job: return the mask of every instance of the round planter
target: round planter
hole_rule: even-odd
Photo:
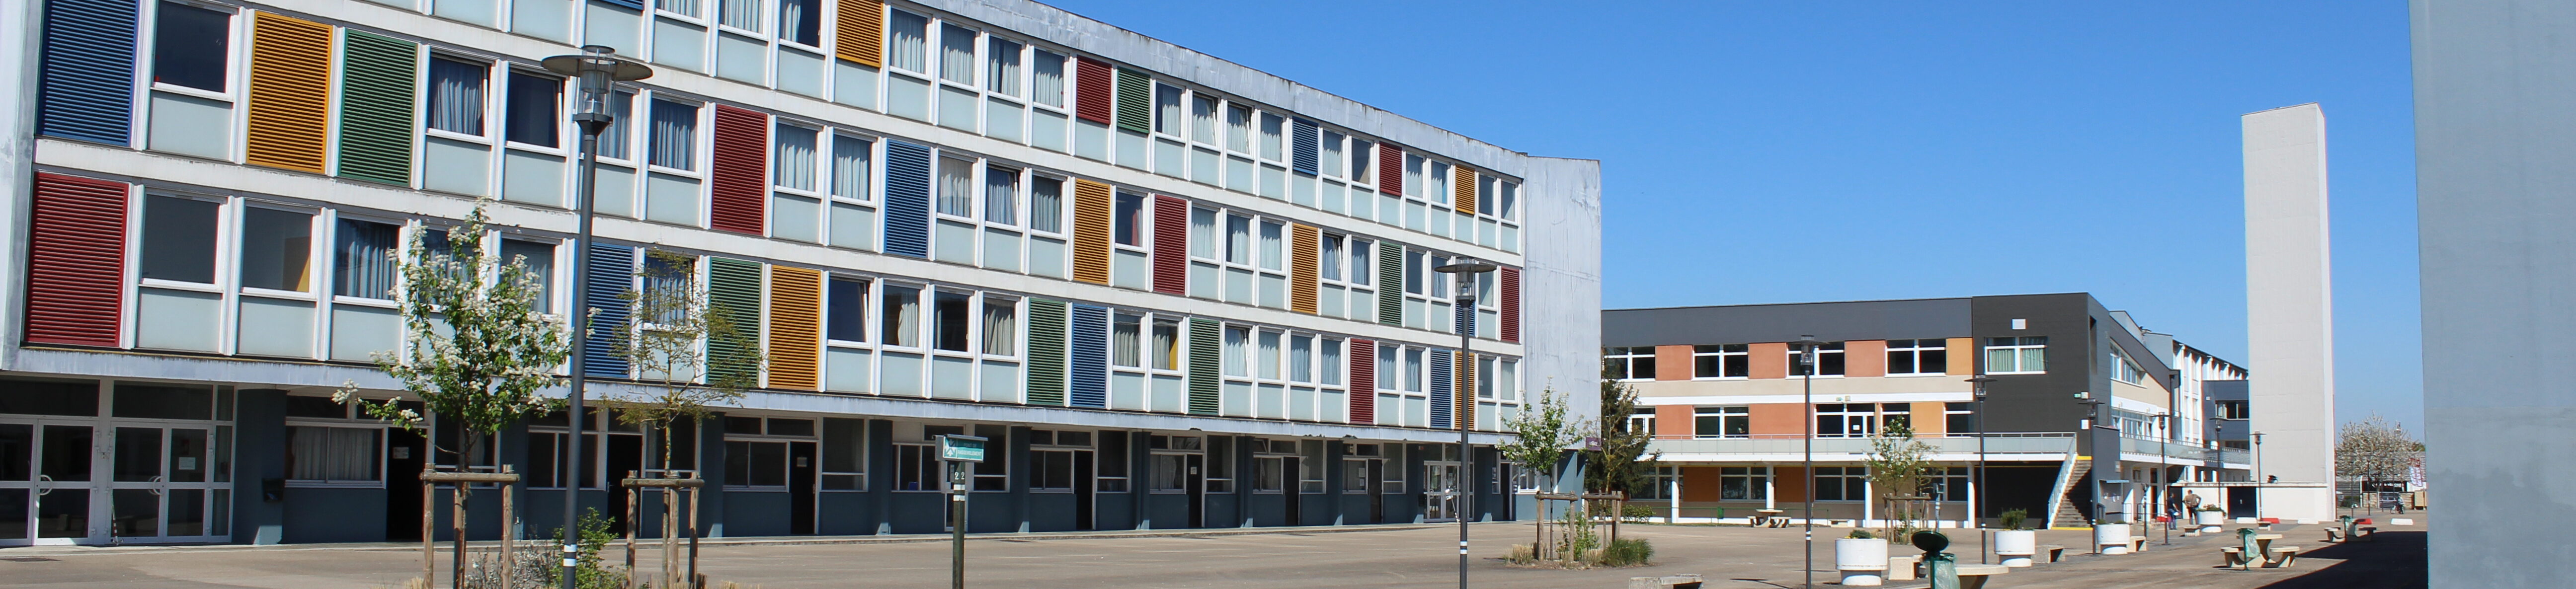
[[[2032,560],[2037,551],[2036,530],[2006,530],[1994,532],[1995,553],[2001,557],[2001,564],[2008,567],[2028,567],[2033,565]]]
[[[2224,512],[2218,511],[2203,510],[2194,512],[2194,524],[2203,527],[2210,527],[2221,526],[2224,522]]]
[[[2129,541],[2130,531],[2130,526],[2126,524],[2095,524],[2094,531],[2095,544],[2100,548],[2100,552],[2105,555],[2124,555],[2130,553]]]
[[[1835,557],[1836,567],[1842,574],[1842,585],[1847,586],[1878,586],[1883,584],[1886,568],[1889,564],[1888,556],[1889,544],[1885,540],[1873,538],[1844,538],[1835,540]]]

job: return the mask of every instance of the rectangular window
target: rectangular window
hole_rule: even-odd
[[[1018,356],[1019,327],[1017,323],[1017,299],[993,295],[984,296],[982,311],[982,352],[989,355]]]
[[[2109,359],[2116,369],[2113,378],[2118,381],[2132,385],[2145,386],[2148,379],[2145,370],[2114,344],[2109,355]]]
[[[1063,56],[1044,50],[1033,50],[1031,96],[1037,103],[1053,107],[1062,107],[1065,85],[1064,66],[1065,60]]]
[[[651,133],[648,160],[651,165],[681,170],[694,170],[696,135],[699,106],[662,100],[653,100],[651,108]]]
[[[396,250],[400,232],[397,225],[344,218],[338,221],[337,244],[335,248],[334,295],[375,299],[391,299],[395,276],[395,261],[390,257]]]
[[[1250,152],[1250,122],[1253,112],[1248,107],[1237,105],[1229,105],[1226,112],[1227,145],[1230,150],[1237,152]]]
[[[1719,378],[1749,378],[1749,347],[1745,344],[1721,344],[1719,345],[1697,345],[1693,346],[1694,378],[1704,379]]]
[[[1322,280],[1338,281],[1342,279],[1341,269],[1345,257],[1343,245],[1344,237],[1336,235],[1324,235],[1320,241],[1319,252],[1319,273]]]
[[[1249,265],[1251,261],[1250,218],[1238,215],[1228,215],[1227,220],[1225,250],[1225,262]]]
[[[481,137],[484,132],[485,92],[488,70],[486,65],[441,56],[430,59],[426,124],[427,128]]]
[[[1887,341],[1887,375],[1945,374],[1947,369],[1946,348],[1946,339],[1905,339]]]
[[[985,221],[1012,226],[1017,223],[1016,209],[1019,181],[1019,170],[987,164],[985,171],[984,194]]]
[[[1250,353],[1248,349],[1250,334],[1249,328],[1229,326],[1224,329],[1223,355],[1224,374],[1228,376],[1250,376],[1248,364]]]
[[[867,489],[865,474],[867,470],[867,442],[865,434],[866,420],[825,417],[820,450],[820,486],[826,490],[862,491]]]
[[[1260,141],[1260,154],[1262,158],[1272,160],[1284,160],[1284,135],[1283,128],[1285,121],[1284,117],[1264,111],[1260,117],[1261,132]]]
[[[890,285],[882,288],[883,296],[880,320],[880,342],[889,345],[908,347],[919,347],[919,297],[920,289],[916,287]]]
[[[1655,377],[1656,367],[1655,349],[1651,346],[1639,346],[1635,347],[1613,347],[1605,348],[1605,377],[1622,380],[1650,380]]]
[[[1032,450],[1030,454],[1030,464],[1029,487],[1035,491],[1071,491],[1075,478],[1074,468],[1076,452],[1068,450]]]
[[[1181,104],[1182,88],[1157,83],[1155,87],[1153,128],[1156,133],[1177,136],[1181,134]]]
[[[753,32],[760,32],[762,28],[760,23],[763,10],[763,0],[721,0],[719,4],[718,19],[722,25]]]
[[[1159,492],[1178,492],[1187,490],[1185,468],[1185,456],[1178,454],[1158,454],[1151,455],[1151,490]]]
[[[1036,176],[1031,180],[1030,213],[1029,229],[1053,233],[1061,233],[1062,197],[1062,180],[1040,176]]]
[[[961,352],[969,351],[969,328],[971,319],[969,313],[971,298],[965,294],[941,290],[934,294],[935,343],[938,350]]]
[[[1322,383],[1328,385],[1339,385],[1344,384],[1345,363],[1344,358],[1344,340],[1337,338],[1323,338],[1321,345],[1321,351]]]
[[[1022,55],[1020,44],[1000,37],[988,37],[987,50],[987,80],[991,91],[997,94],[1016,97],[1020,95],[1020,74]]]
[[[1867,494],[1867,469],[1863,467],[1818,467],[1817,472],[1817,486],[1816,501],[1863,501]]]
[[[1629,432],[1641,433],[1652,435],[1656,433],[1655,428],[1657,409],[1650,407],[1640,407],[1633,410],[1626,422]]]
[[[1261,223],[1259,267],[1266,270],[1280,270],[1284,268],[1285,258],[1284,251],[1284,224],[1266,220]]]
[[[1281,378],[1281,335],[1278,331],[1263,330],[1258,333],[1256,357],[1259,378],[1273,380]]]
[[[231,14],[176,2],[160,2],[156,6],[152,75],[154,82],[220,93],[228,91],[227,59],[232,54],[229,47]]]
[[[941,34],[940,75],[944,80],[970,86],[976,84],[974,54],[978,33],[974,30],[943,23]]]
[[[1142,315],[1121,312],[1115,315],[1112,322],[1110,345],[1110,360],[1113,365],[1125,367],[1141,367],[1141,353],[1142,349],[1141,332]]]
[[[287,479],[297,481],[335,483],[376,482],[380,480],[380,448],[384,430],[380,427],[328,427],[291,425],[286,428],[289,445],[285,454]]]
[[[1944,407],[1945,431],[1950,436],[1962,436],[1969,435],[1977,431],[1976,415],[1973,410],[1975,403],[1967,402],[1947,402]]]
[[[871,172],[869,167],[872,156],[873,141],[866,138],[835,134],[833,138],[832,195],[844,199],[863,201],[871,200],[870,184]]]
[[[1215,235],[1216,211],[1204,208],[1192,208],[1189,229],[1189,253],[1193,258],[1216,259]]]
[[[942,157],[939,166],[936,206],[938,213],[971,218],[972,198],[972,176],[973,162],[963,159]]]
[[[779,124],[775,128],[772,171],[773,181],[777,187],[800,191],[815,191],[816,152],[819,130],[795,125]]]
[[[617,89],[606,103],[608,113],[613,116],[612,122],[602,130],[597,148],[599,157],[617,159],[629,159],[629,130],[635,124],[630,121],[635,92]]]
[[[240,258],[239,279],[242,287],[284,291],[311,292],[309,263],[313,214],[256,207],[244,207],[243,229],[240,238]]]
[[[828,284],[827,339],[860,342],[866,341],[866,305],[869,283],[861,279],[839,276],[833,276]]]
[[[811,47],[818,47],[822,45],[820,33],[822,14],[820,0],[781,0],[779,20],[780,24],[780,36],[782,40]]]
[[[1987,337],[1986,358],[1986,374],[2036,374],[2045,372],[2047,336],[2023,336],[2019,337]]]
[[[943,491],[945,478],[940,471],[941,462],[934,446],[923,444],[898,444],[894,447],[897,453],[895,491]]]
[[[1299,334],[1290,338],[1288,352],[1288,379],[1293,382],[1314,382],[1312,366],[1313,362],[1313,335]]]
[[[1373,142],[1352,138],[1349,154],[1350,169],[1347,177],[1357,183],[1366,184],[1373,183],[1375,179],[1372,172],[1372,167],[1374,160],[1372,153]],[[1355,203],[1354,207],[1363,206]]]
[[[1867,437],[1878,432],[1877,404],[1869,403],[1834,404],[1816,404],[1815,411],[1817,425],[1815,431],[1818,437]],[[1890,404],[1897,411],[1903,411],[1906,404]]]
[[[1191,102],[1191,135],[1193,140],[1200,143],[1212,144],[1216,142],[1216,133],[1215,112],[1217,108],[1217,99],[1204,94],[1193,94]]]
[[[1721,485],[1720,496],[1721,500],[1768,500],[1768,481],[1770,472],[1768,467],[1721,467]]]
[[[1180,327],[1177,319],[1158,317],[1153,321],[1152,348],[1152,368],[1159,370],[1180,370],[1179,359]]]
[[[890,11],[887,21],[886,41],[887,45],[886,64],[891,67],[917,72],[927,72],[927,34],[928,18],[900,10]]]
[[[1358,239],[1353,239],[1349,248],[1350,254],[1350,283],[1359,286],[1369,286],[1374,274],[1372,270],[1375,250],[1369,241]]]
[[[1814,353],[1815,366],[1812,374],[1816,376],[1840,376],[1844,374],[1844,342],[1826,342],[1816,346]],[[1790,376],[1808,375],[1807,354],[1793,347],[1787,352],[1790,368]]]
[[[1116,194],[1115,210],[1113,220],[1113,239],[1118,245],[1142,246],[1142,217],[1146,200],[1143,195],[1121,191]]]
[[[555,245],[551,244],[517,240],[502,240],[500,250],[501,262],[504,267],[519,265],[524,268],[524,278],[537,295],[536,310],[540,312],[552,312],[553,293],[552,284]]]
[[[504,117],[505,137],[510,142],[553,148],[560,146],[558,134],[563,87],[561,79],[512,71],[509,75]]]
[[[1428,266],[1426,258],[1426,253],[1420,250],[1407,249],[1405,253],[1404,284],[1404,291],[1409,294],[1424,294],[1426,285],[1425,276]]]
[[[1722,438],[1742,438],[1749,437],[1749,406],[1703,406],[1694,408],[1694,436],[1701,439]]]

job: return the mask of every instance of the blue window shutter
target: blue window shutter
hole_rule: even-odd
[[[1071,405],[1077,407],[1106,408],[1107,350],[1107,311],[1105,307],[1076,304],[1073,308],[1073,321],[1071,343],[1071,369],[1070,373]]]
[[[1292,165],[1296,172],[1313,175],[1318,173],[1319,147],[1318,126],[1314,123],[1303,118],[1292,119]]]
[[[642,0],[597,0],[603,3],[639,10],[642,10],[644,6]]]
[[[48,0],[45,5],[38,78],[36,134],[125,146],[130,145],[139,14],[136,0]]]
[[[626,335],[631,312],[630,305],[622,296],[630,287],[635,275],[635,248],[616,245],[594,244],[585,259],[588,284],[581,294],[583,307],[597,310],[590,320],[590,335],[582,340],[584,356],[584,374],[588,376],[622,378],[629,377],[631,367],[627,359],[618,354],[618,348]]]
[[[929,148],[900,141],[888,141],[886,150],[884,246],[886,253],[926,259],[928,245],[931,153]]]
[[[1450,352],[1442,350],[1431,350],[1428,354],[1430,362],[1430,412],[1431,428],[1444,429],[1452,427],[1452,365]]]

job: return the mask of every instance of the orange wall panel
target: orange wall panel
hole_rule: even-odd
[[[1750,363],[1750,377],[1756,379],[1773,379],[1786,378],[1788,374],[1788,347],[1786,342],[1773,342],[1771,343],[1754,343],[1749,345]]]
[[[1661,381],[1690,380],[1693,376],[1692,359],[1692,347],[1688,345],[1660,345],[1655,348],[1655,356],[1657,363],[1656,380]]]
[[[1845,377],[1882,377],[1886,375],[1886,342],[1882,340],[1852,340],[1845,343]]]
[[[1911,409],[1911,417],[1912,427],[1919,437],[1937,437],[1946,433],[1945,402],[1913,402]]]
[[[1806,433],[1807,412],[1804,405],[1795,403],[1782,403],[1778,404],[1756,404],[1748,406],[1750,433],[1756,436],[1776,437],[1781,436],[1798,437]]]
[[[1721,467],[1681,467],[1682,501],[1695,502],[1712,502],[1722,500]]]
[[[1793,465],[1773,468],[1773,501],[1782,504],[1802,502],[1807,498],[1806,475],[1804,469]],[[1784,504],[1783,509],[1789,509]]]
[[[1694,435],[1694,407],[1689,405],[1659,405],[1654,407],[1656,423],[1656,439],[1691,439]]]
[[[1947,373],[1953,375],[1975,375],[1975,365],[1979,354],[1974,345],[1974,338],[1948,338],[1946,344]]]

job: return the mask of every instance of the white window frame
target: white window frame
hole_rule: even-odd
[[[1610,346],[1604,348],[1603,355],[1605,362],[1620,361],[1625,368],[1621,371],[1624,375],[1614,379],[1620,382],[1638,382],[1655,380],[1654,370],[1649,370],[1643,377],[1638,376],[1633,360],[1642,359],[1652,360],[1656,358],[1656,348],[1652,346]]]
[[[136,75],[143,83],[130,95],[132,119],[128,133],[129,144],[141,149],[149,149],[150,115],[150,95],[158,92],[227,103],[226,133],[229,139],[224,161],[239,161],[246,150],[247,109],[241,108],[246,91],[250,19],[242,7],[194,0],[158,0],[145,2],[138,13]],[[152,76],[153,60],[157,55],[158,11],[163,1],[229,14],[226,22],[225,91],[218,92],[159,82]],[[421,70],[425,80],[426,68],[423,63]]]
[[[1947,340],[1935,339],[1887,340],[1886,351],[1892,357],[1900,352],[1914,355],[1914,372],[1902,373],[1894,372],[1892,361],[1886,376],[1894,377],[1941,376],[1947,374]],[[1927,366],[1923,360],[1922,351],[1939,351],[1943,353],[1943,361],[1941,366]],[[1905,347],[1898,347],[1897,342],[1905,342],[1911,345]]]
[[[1985,337],[1987,344],[1983,350],[1986,367],[1985,374],[1998,375],[2033,374],[2046,374],[2045,362],[2048,336],[2016,336],[2014,337]],[[2001,367],[1994,365],[1995,352],[2008,352],[2015,361],[2013,365]],[[2041,364],[2038,370],[2028,370],[2027,362],[2021,360],[2034,350],[2040,354]],[[2011,339],[2009,345],[2003,342]]]

